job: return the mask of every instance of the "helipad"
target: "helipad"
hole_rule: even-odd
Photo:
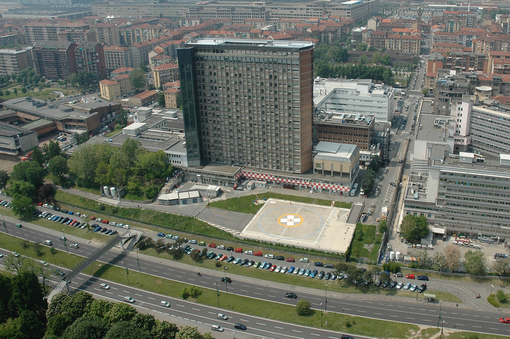
[[[344,253],[349,247],[356,226],[347,224],[347,218],[351,210],[333,207],[316,205],[273,199],[269,199],[240,234],[241,237],[257,240],[325,251],[330,252]]]

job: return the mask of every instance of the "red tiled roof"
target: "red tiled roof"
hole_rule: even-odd
[[[177,93],[181,91],[175,88],[170,88],[166,90],[163,92],[168,93]]]
[[[506,56],[510,57],[510,52],[502,51],[491,51],[490,50],[489,55],[494,57],[499,56]]]
[[[165,64],[159,65],[154,67],[153,70],[162,70],[176,68],[178,67],[178,65],[173,63],[167,63]]]
[[[105,79],[106,80],[101,80],[100,83],[101,84],[108,86],[114,85],[118,85],[119,84],[118,82]]]
[[[122,67],[117,69],[113,71],[112,70],[112,74],[118,73],[129,72],[133,71],[134,69],[135,68],[126,67]]]
[[[120,80],[127,79],[129,78],[129,74],[121,74],[123,75],[119,75],[114,78],[116,80]]]
[[[134,97],[142,99],[146,99],[156,94],[157,92],[154,90],[147,90],[145,91],[140,93],[134,96]]]

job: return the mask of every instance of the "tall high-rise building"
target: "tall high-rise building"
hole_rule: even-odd
[[[34,44],[32,51],[34,67],[37,75],[46,77],[48,79],[56,80],[69,78],[70,74],[76,73],[76,67],[75,52],[76,44],[70,42],[50,41],[39,41]]]
[[[184,49],[178,49],[182,101],[186,135],[186,146],[190,167],[208,163],[216,163],[303,174],[312,168],[313,55],[313,43],[301,41],[246,40],[240,39],[199,39],[187,43]]]

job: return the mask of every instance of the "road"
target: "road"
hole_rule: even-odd
[[[177,281],[215,290],[215,283],[219,283],[222,289],[228,289],[228,293],[291,305],[302,299],[310,300],[313,308],[321,310],[321,303],[325,303],[325,292],[318,290],[293,286],[240,276],[231,276],[233,282],[229,284],[220,283],[222,273],[214,270],[204,270],[201,277],[197,276],[196,268],[173,261],[143,255],[139,256],[140,268],[133,252],[126,256],[116,248],[103,255],[102,261],[122,267],[126,265],[129,269]],[[327,311],[332,312],[345,313],[351,315],[431,326],[437,326],[439,313],[439,304],[426,303],[409,298],[393,296],[355,295],[327,292]],[[445,328],[450,328],[510,336],[510,326],[497,322],[501,315],[494,312],[469,309],[463,303],[456,307],[450,303],[443,303],[441,312]],[[40,242],[46,239],[52,240],[56,249],[65,250],[63,243],[58,239],[59,233],[25,223],[23,228],[15,228],[14,223],[6,219],[7,228],[10,234],[29,240]],[[287,326],[276,325],[282,329],[275,327],[271,329],[276,337],[310,338],[314,336],[307,331],[320,331],[314,329],[304,328],[302,334],[288,335],[294,332]],[[79,243],[79,249],[68,249],[72,254],[85,255],[97,249],[94,243],[74,237],[68,241]],[[149,303],[148,295],[154,298],[153,303],[157,308],[160,301],[169,297],[159,296],[155,297],[148,292],[137,290],[134,297],[145,303]],[[96,288],[95,282],[88,283],[89,279],[75,280],[70,286],[86,290]],[[248,319],[246,326],[262,331],[269,325],[258,325],[266,327],[257,327],[257,321]],[[295,292],[298,296],[297,300],[284,298],[286,292]],[[429,281],[428,285],[431,290],[440,282]],[[127,292],[112,295],[120,301]],[[123,289],[132,293],[128,286]],[[204,317],[204,312],[199,313]],[[267,333],[264,337],[270,337]],[[326,337],[323,332],[322,337]]]

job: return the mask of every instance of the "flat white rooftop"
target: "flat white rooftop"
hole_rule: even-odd
[[[298,48],[313,47],[314,44],[312,42],[304,41],[294,41],[276,40],[254,39],[232,39],[210,38],[202,38],[192,42],[188,42],[185,44],[189,46],[212,45],[210,46],[219,45],[235,46],[237,45],[242,46],[251,45],[259,47],[276,48]]]

